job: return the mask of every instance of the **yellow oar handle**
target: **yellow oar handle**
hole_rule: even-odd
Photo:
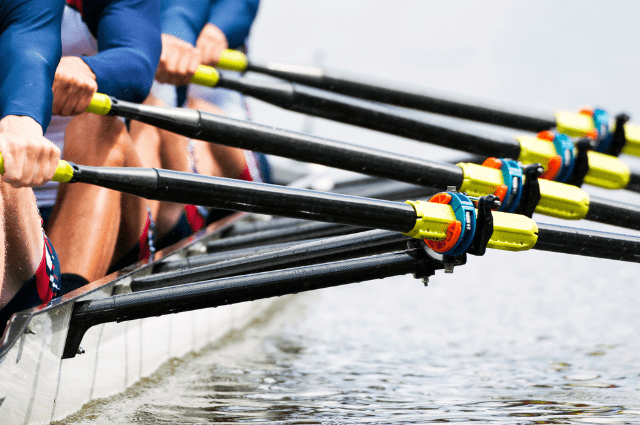
[[[73,177],[73,169],[68,162],[64,160],[60,160],[57,167],[54,175],[51,180],[54,181],[64,183],[69,182]],[[4,159],[1,153],[0,156],[0,175],[5,173],[4,163]]]
[[[215,87],[218,83],[219,79],[219,73],[215,68],[208,66],[200,65],[197,70],[191,81],[195,84],[211,87]],[[107,115],[110,113],[112,106],[111,98],[107,95],[100,93],[95,93],[89,106],[87,107],[86,112],[102,115]]]
[[[111,109],[112,105],[110,97],[104,94],[100,93],[95,93],[89,106],[87,107],[86,112],[92,113],[100,115],[108,115]]]
[[[219,75],[218,71],[214,68],[209,66],[204,65],[200,65],[191,80],[192,83],[209,87],[214,87],[218,84],[219,80]]]
[[[241,72],[244,72],[247,68],[248,64],[248,60],[245,54],[239,51],[227,49],[222,52],[220,59],[217,64],[217,68]]]
[[[531,249],[537,241],[538,228],[534,220],[522,215],[498,212],[492,212],[494,229],[490,240],[486,247],[491,248],[512,251],[519,251]],[[434,240],[446,240],[448,226],[457,219],[451,205],[432,203],[425,201],[406,201],[413,206],[417,216],[415,228],[405,234],[414,238]]]

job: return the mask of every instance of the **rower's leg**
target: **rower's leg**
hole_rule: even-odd
[[[188,155],[188,138],[136,121],[130,121],[130,134],[143,167],[162,168],[177,171],[192,172]],[[172,230],[179,220],[184,212],[184,205],[166,202],[150,201],[149,203],[156,226],[156,233],[160,238]],[[155,106],[167,106],[163,101],[150,94],[143,104]]]
[[[161,156],[161,140],[158,128],[138,121],[132,120],[129,125],[130,129],[130,136],[137,152],[142,167],[155,168],[162,168]],[[161,202],[149,199],[148,204],[152,215],[158,224],[158,218]],[[157,99],[152,94],[146,99],[144,105],[162,106],[166,106],[163,102]]]
[[[60,185],[57,201],[48,226],[47,233],[58,253],[61,265],[62,273],[74,273],[90,281],[104,276],[112,260],[120,226],[122,197],[119,192],[88,184],[74,183]],[[65,144],[63,158],[83,165],[100,166],[124,166],[128,140],[125,126],[117,117],[103,116],[84,113],[75,117],[69,124],[65,133]]]
[[[216,174],[207,174],[208,175],[214,175],[223,177],[236,178],[242,177],[247,165],[243,149],[234,148],[213,143],[197,143],[194,147],[196,152],[195,157],[199,159],[203,157],[211,157],[213,166],[216,170]],[[189,108],[203,111],[220,115],[225,115],[224,111],[218,107],[202,99],[194,98],[189,98]],[[202,166],[197,164],[199,170]],[[206,174],[204,170],[202,170],[202,174]]]
[[[147,236],[143,232],[147,225],[149,220],[153,220],[153,215],[149,216],[149,213],[153,214],[149,206],[149,200],[128,194],[122,192],[121,197],[121,217],[119,233],[114,256],[113,261],[117,261],[128,253],[135,247],[140,247],[140,238]],[[118,137],[123,139],[125,147],[124,164],[125,167],[143,167],[143,164],[135,148],[128,132],[123,124],[120,128]]]
[[[37,210],[35,199],[32,189],[28,188],[17,189],[0,181],[0,308],[6,304],[34,274],[42,260],[44,243],[40,217]],[[2,331],[0,322],[0,333]]]

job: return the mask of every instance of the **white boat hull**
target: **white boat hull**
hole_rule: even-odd
[[[94,282],[55,301],[41,311],[33,309],[27,324],[11,335],[7,332],[4,337],[5,354],[0,357],[0,424],[42,424],[61,419],[79,410],[86,402],[120,393],[142,378],[149,376],[170,358],[196,351],[234,331],[244,328],[254,320],[268,313],[276,299],[268,299],[120,323],[109,323],[90,328],[83,337],[81,345],[84,353],[69,359],[61,359],[67,336],[68,325],[74,301],[106,297],[115,292],[126,292],[131,278],[125,277],[113,283],[113,275],[100,281]],[[173,254],[181,257],[185,253],[183,249]],[[146,274],[144,267],[138,273]],[[204,241],[200,240],[191,249]]]

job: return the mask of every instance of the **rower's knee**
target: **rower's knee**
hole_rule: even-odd
[[[85,165],[106,166],[124,166],[127,152],[132,146],[131,141],[125,125],[119,117],[105,116],[84,113],[75,117],[69,124],[65,133],[65,146],[62,158]]]

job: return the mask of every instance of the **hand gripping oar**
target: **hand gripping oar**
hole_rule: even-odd
[[[538,137],[526,136],[515,138],[487,133],[480,135],[466,129],[440,125],[427,116],[417,118],[405,111],[318,90],[290,83],[253,80],[232,75],[221,76],[214,68],[201,66],[192,81],[204,85],[222,87],[237,91],[285,109],[408,138],[480,155],[516,159],[526,164],[539,163],[560,181],[578,185],[585,183],[609,189],[635,189],[640,182],[640,175],[632,175],[628,167],[615,157],[590,150],[587,139],[575,147],[566,135],[558,135],[549,140],[547,135]]]
[[[309,161],[333,167],[443,190],[450,186],[475,196],[492,194],[501,186],[505,184],[504,175],[500,170],[463,163],[456,165],[434,162],[297,133],[242,121],[194,110],[143,105],[117,100],[104,95],[96,95],[88,111],[104,115],[108,114],[117,115],[147,123],[189,137],[221,144],[285,157],[302,161]],[[640,207],[592,197],[577,187],[546,180],[539,180],[540,199],[535,206],[535,212],[566,219],[586,219],[640,230]],[[640,191],[640,179],[636,189]]]
[[[538,132],[555,128],[562,133],[577,137],[592,136],[598,143],[597,151],[617,156],[621,152],[626,154],[640,156],[640,126],[626,123],[628,119],[624,114],[618,115],[613,125],[606,111],[599,110],[575,112],[559,111],[554,114],[548,114],[524,111],[513,108],[508,109],[480,102],[456,98],[438,93],[393,86],[387,83],[362,80],[362,78],[325,70],[321,68],[274,63],[260,64],[250,63],[242,52],[226,50],[222,55],[217,67],[241,72],[251,71],[273,76],[284,80],[367,100],[389,104],[496,125],[530,131]]]

